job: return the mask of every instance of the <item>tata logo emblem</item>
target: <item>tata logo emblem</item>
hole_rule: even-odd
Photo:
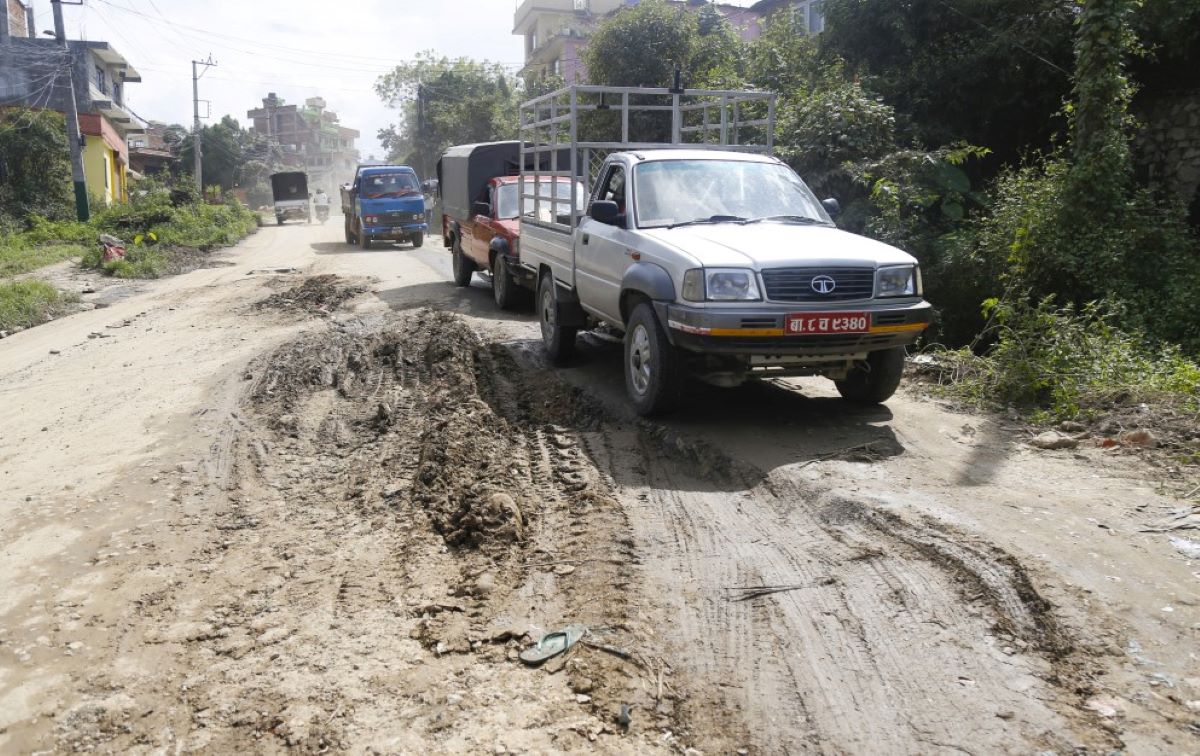
[[[836,282],[831,276],[825,275],[814,276],[811,282],[811,287],[817,294],[827,295],[833,293],[836,287]]]

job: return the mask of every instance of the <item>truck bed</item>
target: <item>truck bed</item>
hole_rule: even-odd
[[[536,276],[543,266],[549,267],[557,281],[569,287],[574,287],[574,248],[572,232],[560,225],[549,225],[526,219],[522,221],[520,258],[522,267],[527,268]]]

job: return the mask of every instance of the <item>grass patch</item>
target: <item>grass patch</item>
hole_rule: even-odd
[[[197,203],[174,205],[169,194],[161,193],[141,198],[134,203],[100,210],[88,224],[71,221],[52,222],[41,218],[31,218],[27,229],[9,236],[0,243],[0,277],[16,275],[75,256],[81,256],[81,266],[100,270],[109,275],[126,278],[153,278],[195,268],[198,254],[236,243],[259,227],[256,214],[239,204],[213,205]],[[97,238],[105,233],[121,238],[127,245],[126,260],[103,262]]]
[[[10,331],[27,328],[46,322],[61,314],[77,298],[64,294],[44,281],[31,279],[22,281],[0,282],[0,331]]]
[[[86,249],[81,245],[70,243],[57,243],[26,245],[13,245],[11,239],[0,242],[0,277],[11,277],[82,255]]]

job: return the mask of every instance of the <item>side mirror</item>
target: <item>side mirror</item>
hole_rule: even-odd
[[[609,200],[598,200],[592,203],[589,213],[589,216],[596,221],[614,226],[620,214],[618,206],[616,202]]]
[[[837,218],[840,213],[840,204],[838,200],[834,198],[828,198],[821,201],[822,205],[831,218]]]
[[[472,212],[474,215],[491,216],[491,207],[489,203],[485,201],[475,201],[472,206]]]

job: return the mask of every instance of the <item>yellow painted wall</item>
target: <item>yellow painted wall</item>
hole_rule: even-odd
[[[119,154],[110,148],[100,138],[90,136],[85,139],[84,162],[88,194],[109,206],[119,202],[127,201],[127,167],[121,163]]]

